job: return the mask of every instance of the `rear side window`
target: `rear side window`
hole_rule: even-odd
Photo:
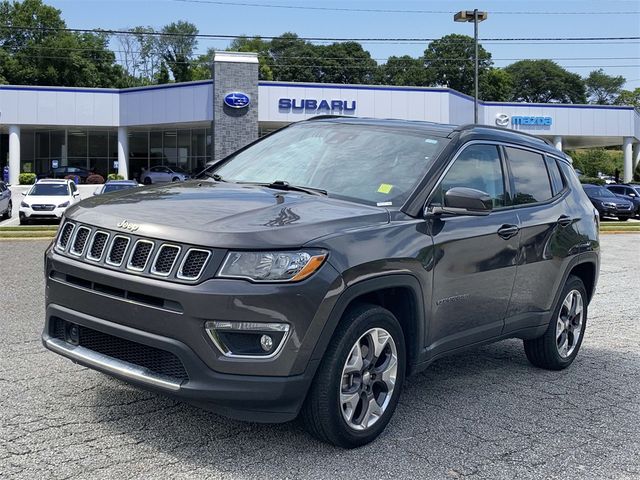
[[[559,169],[557,162],[554,158],[550,157],[545,157],[553,191],[553,195],[556,195],[564,189],[564,183],[561,175]]]
[[[433,201],[443,205],[443,195],[452,187],[464,187],[476,189],[487,193],[491,196],[494,208],[505,206],[505,193],[503,172],[497,147],[493,145],[474,144],[466,148],[458,157],[442,181],[440,190]]]
[[[543,202],[549,199],[553,196],[549,177],[543,155],[533,152],[510,147],[505,147],[505,149],[509,163],[514,185],[513,204],[517,205]]]

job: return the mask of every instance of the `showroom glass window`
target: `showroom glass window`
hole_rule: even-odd
[[[549,177],[543,155],[527,150],[510,147],[505,147],[506,154],[508,159],[512,176],[514,187],[513,204],[517,205],[542,202],[549,199],[553,196]]]

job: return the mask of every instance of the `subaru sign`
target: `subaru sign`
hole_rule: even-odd
[[[224,98],[224,103],[227,107],[238,109],[247,107],[250,103],[250,97],[244,93],[240,92],[232,92],[227,94]]]
[[[307,99],[280,98],[278,102],[278,107],[280,111],[289,112],[320,113],[325,112],[351,114],[355,113],[356,107],[356,100],[349,101],[345,100]]]
[[[510,124],[514,126],[525,126],[529,127],[540,126],[550,126],[554,123],[552,117],[544,116],[514,116],[510,117],[506,114],[501,113],[496,115],[495,123],[499,126],[505,127]]]

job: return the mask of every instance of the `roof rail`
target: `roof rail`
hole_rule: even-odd
[[[478,128],[483,128],[495,130],[509,134],[524,136],[528,138],[536,140],[550,146],[554,147],[553,143],[548,140],[532,134],[515,130],[511,130],[500,127],[488,125],[478,124],[464,124],[455,129],[454,131],[459,131],[472,130]]]

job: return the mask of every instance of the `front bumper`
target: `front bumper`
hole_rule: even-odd
[[[275,377],[225,374],[213,371],[204,364],[187,345],[173,339],[115,324],[50,303],[47,308],[47,322],[42,337],[43,344],[48,349],[84,366],[103,372],[145,389],[165,394],[235,419],[263,422],[283,422],[291,420],[297,416],[313,376],[314,369],[309,369],[304,374],[284,377]],[[53,321],[62,318],[66,321],[142,345],[149,346],[175,355],[183,365],[188,375],[187,379],[176,379],[156,373],[138,365],[105,355],[83,346],[74,345],[53,335]]]
[[[255,284],[242,280],[211,279],[196,285],[186,285],[98,268],[56,253],[50,249],[46,255],[46,323],[42,337],[45,347],[78,363],[114,376],[144,388],[164,393],[204,407],[230,417],[256,421],[280,422],[289,420],[297,416],[320,359],[311,357],[337,296],[327,292],[335,292],[342,279],[327,262],[313,277],[296,284]],[[186,378],[178,380],[155,374],[133,363],[104,355],[82,345],[76,346],[55,334],[55,324],[59,321],[67,322],[138,344],[169,352],[179,359],[187,373]],[[275,357],[266,359],[229,358],[218,350],[204,330],[204,324],[211,320],[265,322],[284,321],[290,324],[291,331],[281,351]],[[113,297],[109,289],[128,292],[125,297]],[[164,300],[166,306],[153,302],[152,298]]]
[[[37,211],[30,208],[20,207],[19,210],[19,217],[29,219],[61,219],[67,207],[57,208],[50,210]]]

